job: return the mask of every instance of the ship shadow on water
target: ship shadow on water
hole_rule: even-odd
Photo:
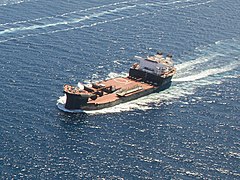
[[[58,118],[60,119],[62,123],[67,124],[85,124],[87,119],[88,119],[89,115],[88,114],[83,112],[82,113],[64,112],[60,112],[57,114],[61,117]]]

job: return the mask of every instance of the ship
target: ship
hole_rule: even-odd
[[[119,104],[134,100],[147,95],[158,92],[162,91],[170,87],[172,82],[171,80],[173,76],[176,72],[172,58],[172,54],[168,54],[165,58],[162,52],[158,52],[154,55],[150,55],[145,58],[138,56],[134,56],[138,61],[130,67],[128,75],[124,77],[117,77],[96,82],[87,84],[79,83],[75,86],[73,85],[65,84],[63,87],[63,91],[65,95],[65,100],[62,104],[66,110],[72,111],[76,110],[85,111],[89,111],[98,110],[118,105]]]

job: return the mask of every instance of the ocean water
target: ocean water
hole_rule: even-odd
[[[239,102],[240,98],[240,22],[239,13],[240,1],[234,0],[106,0],[99,1],[95,0],[57,0],[0,0],[0,84],[1,95],[0,122],[0,179],[163,179],[240,179],[240,106]],[[63,100],[63,85],[67,83],[74,84],[125,75],[132,63],[134,55],[143,56],[154,53],[158,50],[173,54],[177,70],[172,85],[168,90],[150,95],[131,102],[114,107],[84,114],[76,113],[67,113],[59,110],[56,103]]]

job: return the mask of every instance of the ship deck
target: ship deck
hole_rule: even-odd
[[[130,96],[136,93],[150,89],[154,87],[156,87],[155,86],[145,83],[135,80],[131,79],[127,77],[117,77],[119,78],[115,78],[95,83],[98,85],[104,86],[106,87],[111,86],[116,89],[116,91],[112,93],[108,93],[104,92],[103,96],[97,96],[99,97],[95,100],[91,100],[91,98],[88,102],[88,104],[103,104],[111,102],[118,100],[118,99],[122,97],[118,94],[122,92],[123,96]]]

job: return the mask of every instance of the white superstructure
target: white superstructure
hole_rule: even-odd
[[[152,74],[162,75],[169,72],[170,70],[171,72],[173,68],[173,64],[172,57],[171,55],[167,55],[167,56],[165,59],[162,55],[160,52],[153,56],[148,56],[147,58],[143,58],[138,56],[135,57],[139,60],[139,64],[138,69]]]

